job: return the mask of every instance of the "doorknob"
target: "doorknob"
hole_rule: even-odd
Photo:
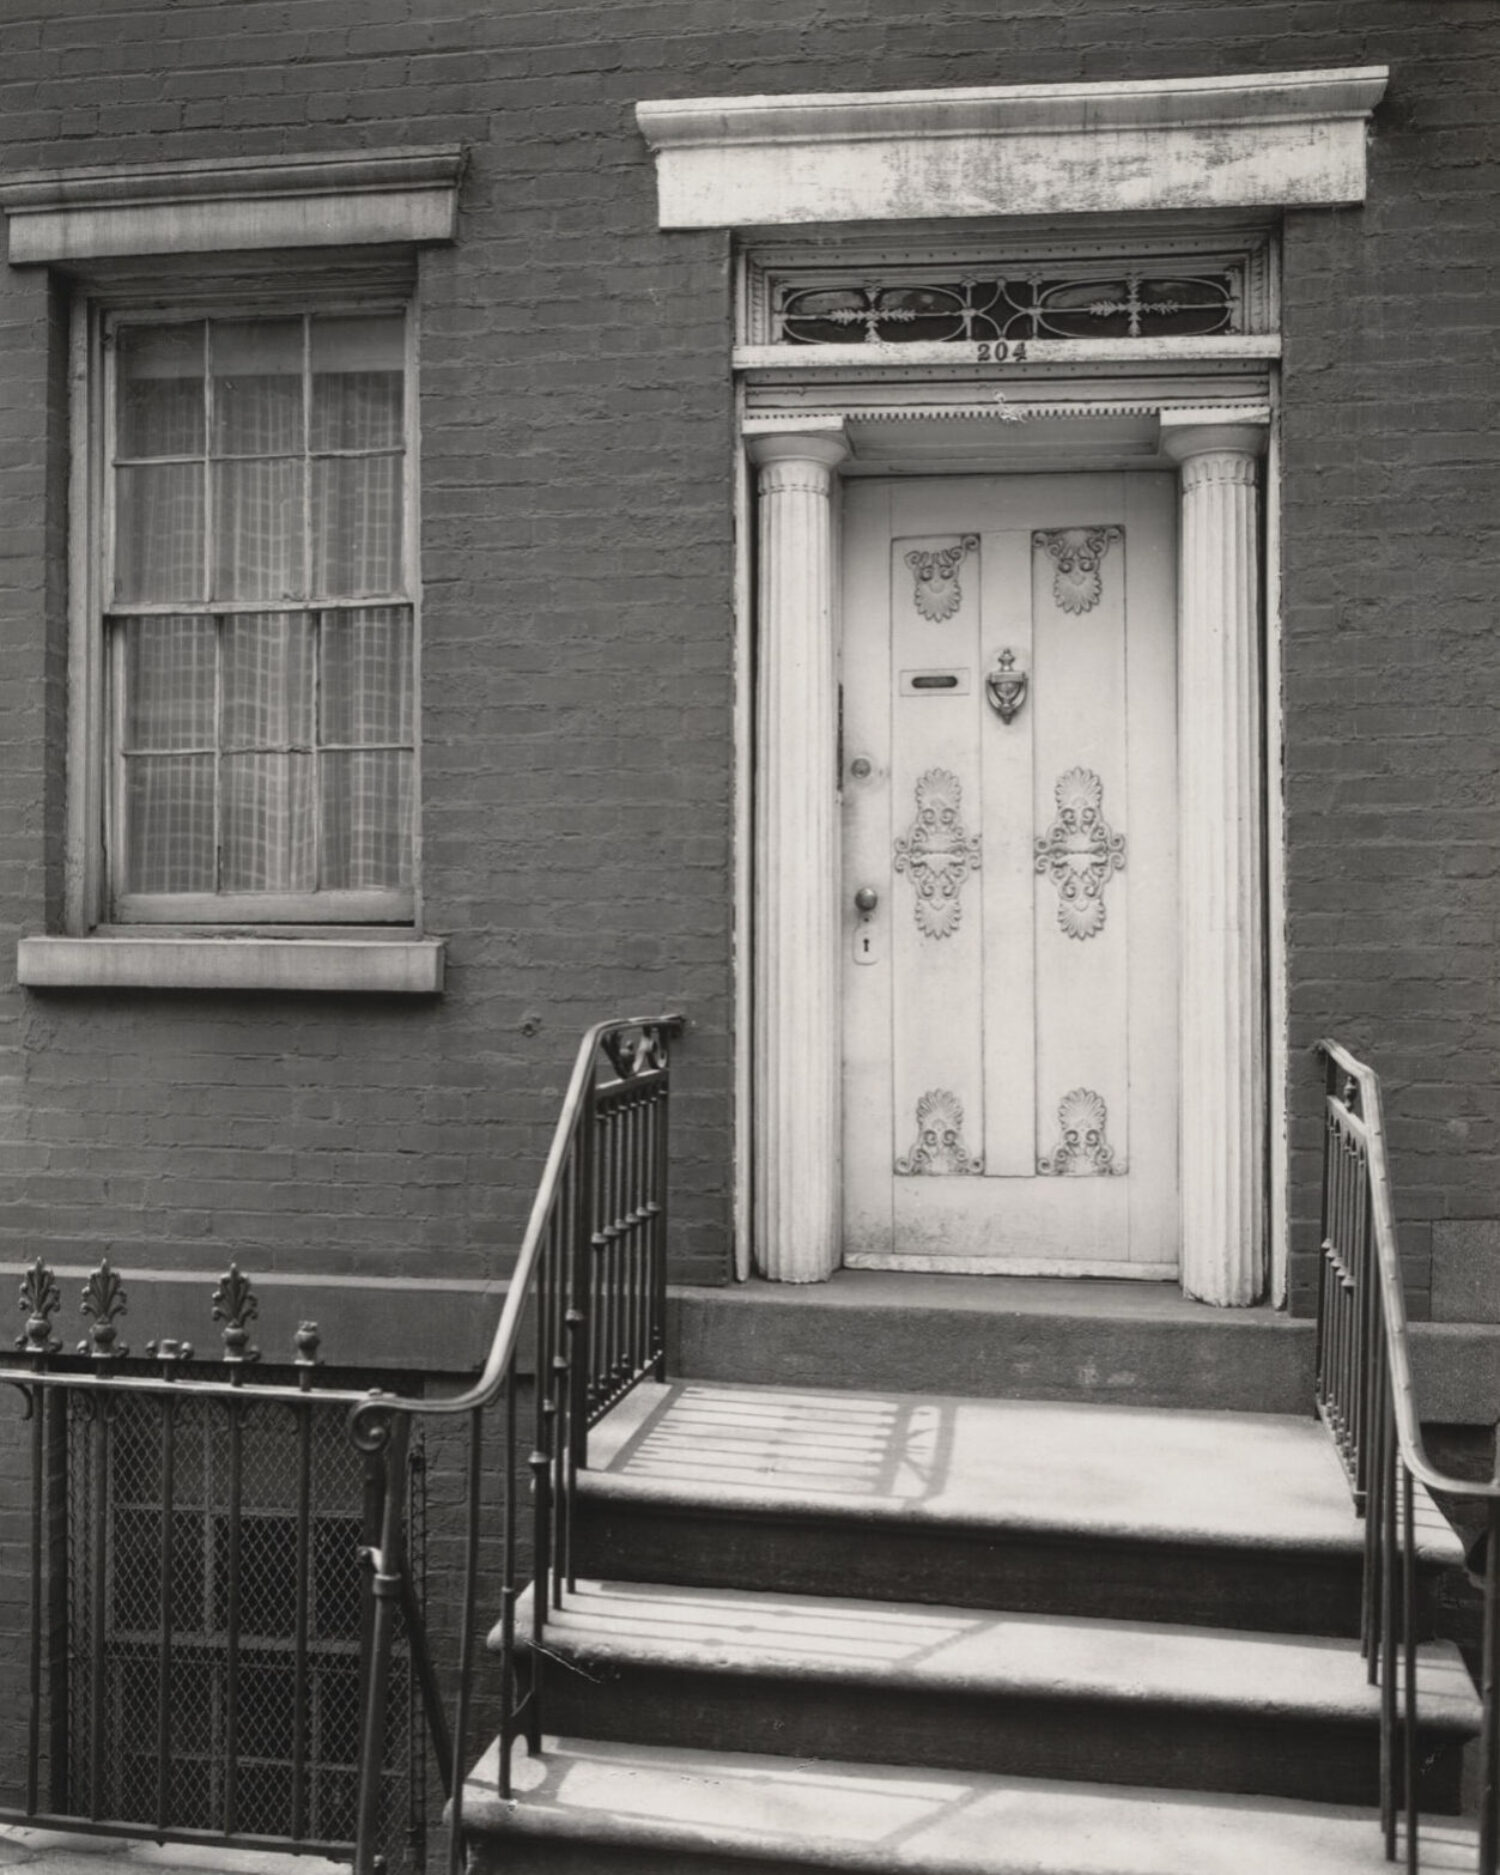
[[[863,917],[869,917],[877,908],[879,901],[878,894],[873,888],[863,887],[856,892],[854,901],[857,909]]]

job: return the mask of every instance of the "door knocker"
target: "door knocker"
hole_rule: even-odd
[[[1004,724],[1009,724],[1018,715],[1026,700],[1028,689],[1027,673],[1015,669],[1015,652],[1008,648],[1000,652],[995,667],[985,678],[985,688],[989,702]]]

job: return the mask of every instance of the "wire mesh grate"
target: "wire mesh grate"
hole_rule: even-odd
[[[362,1544],[372,1541],[375,1506],[366,1460],[349,1440],[343,1407],[257,1398],[74,1393],[68,1415],[68,1809],[79,1816],[189,1831],[344,1846],[354,1842],[368,1616]],[[422,1866],[423,1761],[404,1624],[398,1621],[387,1706],[381,1800],[383,1851],[392,1870]],[[410,1528],[421,1529],[423,1467],[416,1447],[408,1476]]]

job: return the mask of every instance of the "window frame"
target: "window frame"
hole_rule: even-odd
[[[79,293],[73,301],[70,334],[70,665],[67,767],[68,825],[64,872],[65,928],[74,935],[150,934],[293,936],[410,935],[421,930],[422,726],[422,588],[420,554],[420,304],[413,270],[374,279],[319,281],[316,264],[275,283],[246,290],[243,275],[234,287],[176,295],[159,290]],[[138,608],[114,606],[110,589],[115,544],[116,336],[123,325],[165,326],[199,321],[399,313],[404,319],[403,549],[406,598],[412,624],[411,886],[290,892],[131,893],[124,890],[123,662],[123,637],[110,622]],[[213,601],[171,609],[214,616],[245,612],[347,610],[354,599],[320,607],[309,594],[299,604]]]

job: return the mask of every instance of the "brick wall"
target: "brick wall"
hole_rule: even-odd
[[[61,322],[41,276],[0,268],[0,739],[0,1255],[219,1267],[231,1251],[262,1268],[466,1276],[493,1272],[513,1246],[578,1030],[617,1004],[679,1003],[697,1025],[683,1050],[676,1269],[698,1281],[725,1276],[729,1217],[731,548],[728,249],[722,236],[657,233],[652,172],[630,114],[640,96],[1099,79],[1391,62],[1365,211],[1291,216],[1286,246],[1288,424],[1284,492],[1297,1281],[1308,1247],[1317,1080],[1305,1046],[1332,1026],[1386,1073],[1402,1211],[1424,1285],[1424,1225],[1496,1213],[1493,811],[1500,651],[1490,627],[1496,572],[1493,323],[1497,18],[1485,0],[1305,0],[1206,8],[1197,0],[1033,0],[985,9],[899,0],[623,0],[567,7],[429,0],[249,0],[233,14],[203,0],[8,0],[0,65],[0,162],[6,167],[353,148],[459,139],[471,147],[458,246],[423,258],[425,892],[431,928],[449,937],[449,991],[438,1003],[22,994],[8,983],[15,934],[41,929],[56,901],[61,707]]]

